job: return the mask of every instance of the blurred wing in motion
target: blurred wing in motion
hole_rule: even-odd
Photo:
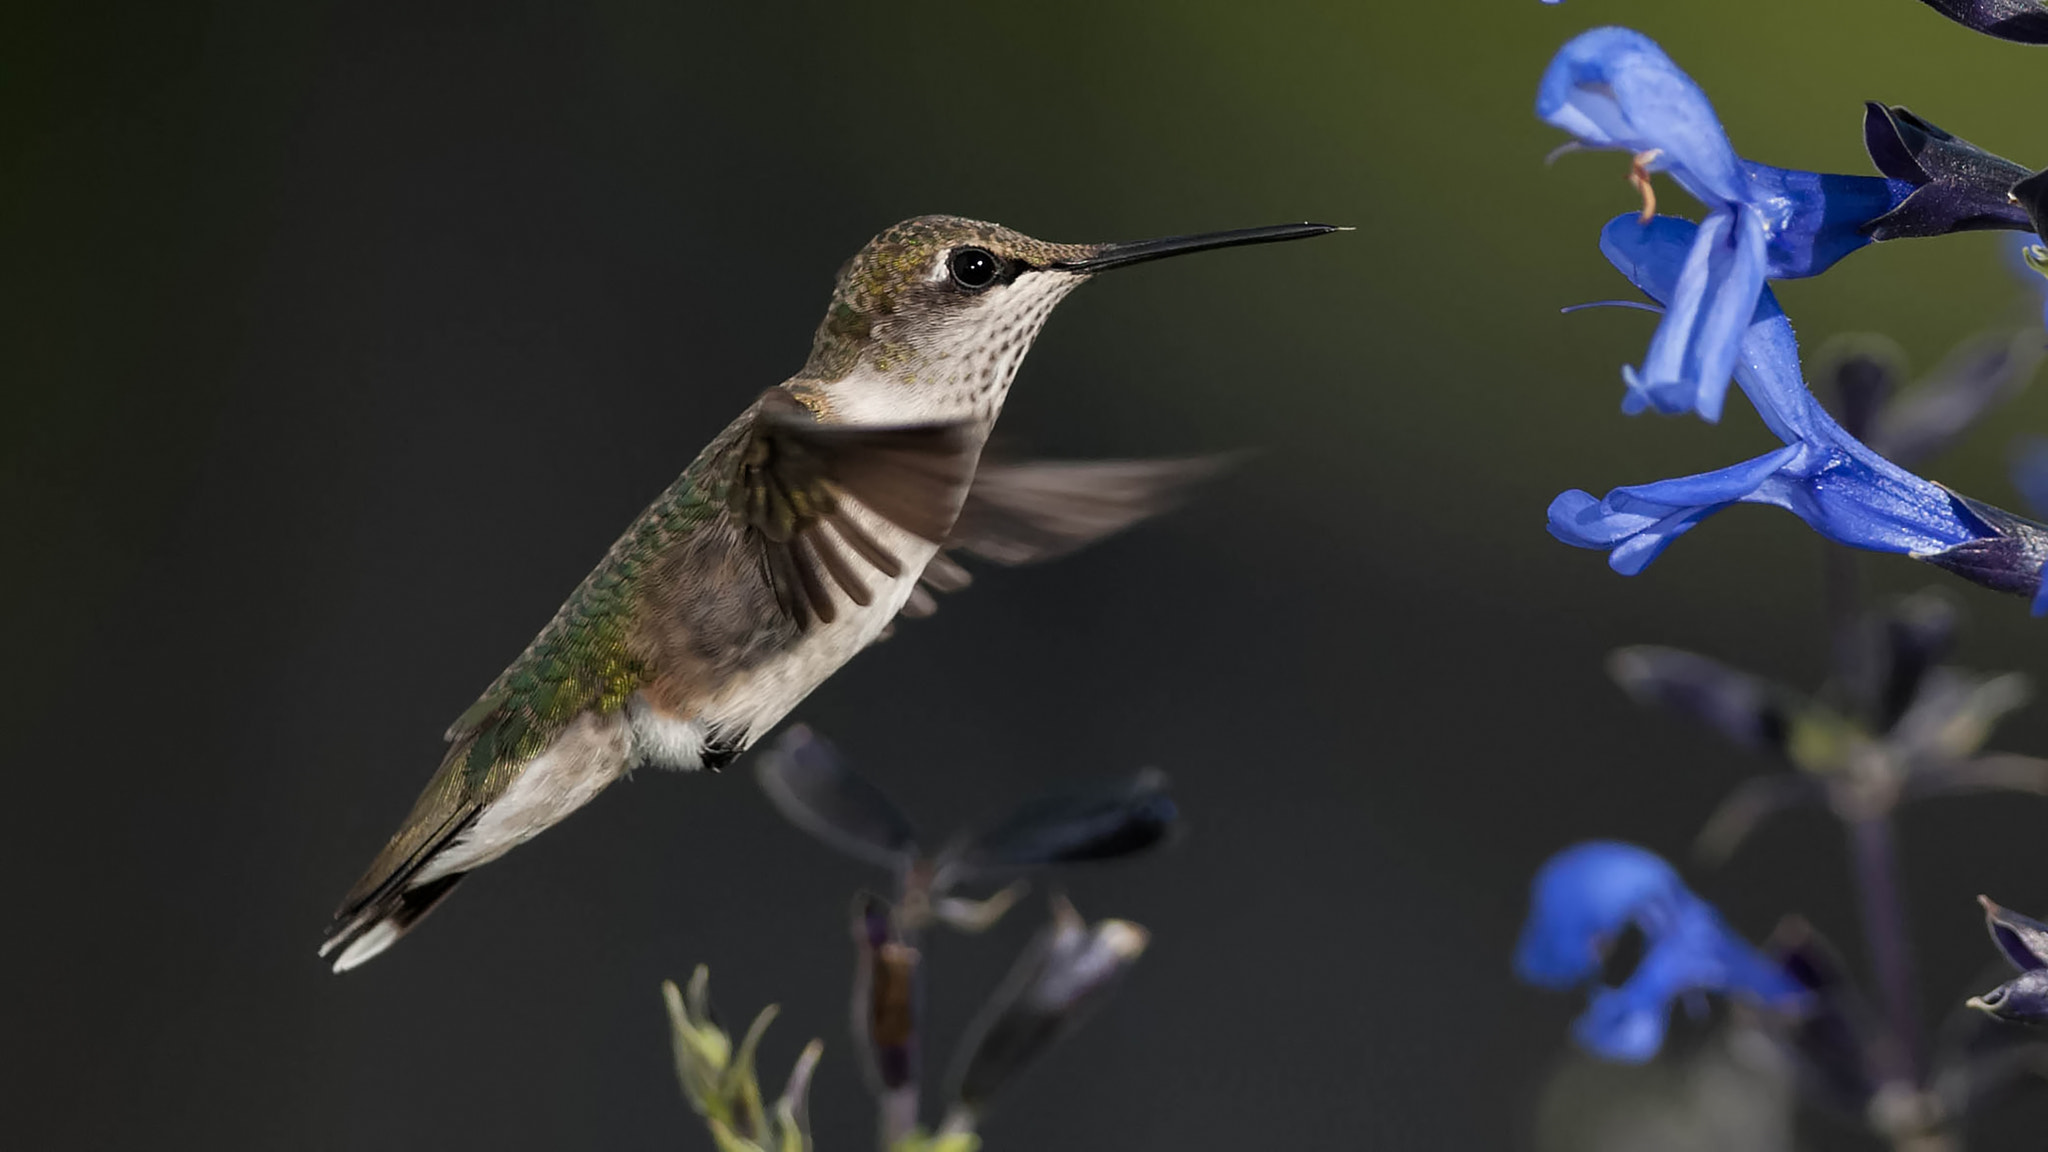
[[[931,592],[950,592],[966,586],[972,578],[948,553],[960,552],[1008,567],[1059,558],[1184,503],[1195,485],[1222,471],[1236,460],[1235,454],[1192,458],[1145,460],[985,462],[975,474],[964,503],[941,552],[925,567],[920,588],[903,610],[908,617],[928,615],[937,608]]]

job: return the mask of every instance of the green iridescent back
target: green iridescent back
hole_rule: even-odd
[[[622,709],[632,694],[649,683],[653,671],[628,648],[639,583],[649,576],[666,546],[716,517],[724,509],[728,486],[727,450],[735,440],[730,429],[637,518],[529,646],[448,730],[451,761],[459,759],[462,785],[472,795],[492,796],[517,768],[542,752],[577,716],[587,710],[604,716]]]

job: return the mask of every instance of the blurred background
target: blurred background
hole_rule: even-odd
[[[1892,101],[2028,166],[2045,164],[2039,52],[1973,35],[1911,0],[1407,4],[1133,2],[855,5],[181,3],[10,5],[0,20],[0,425],[8,791],[0,826],[9,889],[0,1111],[12,1147],[695,1148],[704,1140],[674,1087],[657,983],[707,961],[730,1023],[779,1000],[763,1073],[776,1080],[808,1035],[828,1042],[813,1101],[823,1149],[867,1147],[869,1111],[846,1051],[847,899],[866,876],[777,820],[741,769],[699,778],[645,771],[477,878],[402,947],[344,979],[313,956],[328,914],[434,768],[444,727],[519,650],[625,524],[744,403],[800,365],[839,264],[889,222],[923,212],[965,213],[1058,240],[1123,239],[1311,218],[1358,226],[1344,237],[1181,260],[1103,278],[1063,306],[1022,372],[998,436],[1030,453],[1089,456],[1264,450],[1193,506],[1051,567],[993,572],[849,667],[796,711],[933,829],[987,817],[1049,783],[1155,764],[1171,772],[1189,830],[1164,854],[1070,879],[1080,909],[1149,925],[1155,944],[1116,1002],[993,1114],[983,1133],[999,1148],[1533,1147],[1533,1118],[1580,1002],[1514,985],[1508,961],[1533,866],[1580,837],[1627,837],[1679,859],[1714,801],[1761,764],[1670,716],[1637,710],[1602,674],[1603,653],[1625,642],[1683,645],[1804,685],[1825,669],[1818,540],[1786,514],[1741,508],[1707,524],[1634,580],[1544,533],[1550,497],[1722,466],[1776,445],[1743,403],[1720,426],[1619,415],[1619,365],[1639,360],[1653,317],[1557,307],[1629,293],[1593,246],[1598,226],[1635,203],[1617,154],[1541,159],[1563,137],[1532,117],[1534,83],[1555,47],[1592,24],[1624,20],[1657,37],[1711,94],[1741,152],[1778,165],[1862,173],[1861,101]],[[2048,802],[1964,798],[1907,810],[1902,841],[1928,1013],[1950,1008],[1997,967],[1972,896],[2048,908]],[[1996,234],[1888,244],[1780,292],[1809,349],[1843,331],[1888,332],[1925,368],[1964,335],[2033,314]],[[1795,910],[1850,947],[1859,939],[1839,829],[1813,812],[1775,821],[1726,869],[1687,876],[1753,938]],[[1899,559],[1869,562],[1881,590],[1942,582],[1971,609],[1964,664],[2044,672],[2044,628],[2023,607]],[[1043,912],[1035,903],[987,938],[941,937],[930,960],[936,1036],[955,1035]],[[2048,426],[2048,390],[1994,418],[1927,473],[2002,504],[2009,437]],[[2048,1092],[1979,1124],[1987,1148],[2048,1121]],[[2004,728],[2002,747],[2048,752],[2048,710]],[[1812,1147],[1862,1147],[1818,1119]]]

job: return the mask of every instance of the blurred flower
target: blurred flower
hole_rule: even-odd
[[[1728,667],[1699,654],[1671,648],[1636,646],[1614,650],[1607,664],[1611,676],[1638,704],[1655,704],[1700,721],[1741,747],[1754,750],[1782,749],[1807,702],[1791,689]]]
[[[1801,916],[1785,916],[1762,947],[1765,952],[1808,993],[1808,1010],[1796,1019],[1775,1022],[1766,1032],[1800,1063],[1808,1083],[1846,1111],[1867,1114],[1888,1080],[1897,1044],[1878,1015],[1856,987],[1838,951]]]
[[[1624,575],[1638,574],[1672,541],[1715,512],[1737,503],[1771,504],[1790,510],[1820,534],[1841,544],[1924,560],[1997,590],[2033,594],[2041,585],[2042,561],[2048,558],[2048,529],[1959,495],[1899,468],[1848,435],[1819,404],[1800,376],[1796,339],[1773,294],[1764,289],[1740,341],[1735,377],[1785,447],[1742,464],[1699,475],[1615,489],[1601,500],[1575,489],[1553,500],[1548,517],[1552,535],[1576,546],[1610,551],[1610,566]],[[1666,302],[1690,269],[1697,227],[1683,220],[1660,216],[1647,224],[1622,216],[1602,230],[1601,247],[1612,263],[1653,299]]]
[[[1822,803],[1847,822],[1882,814],[1901,800],[1992,791],[2048,795],[2048,760],[1983,750],[1997,722],[2028,699],[2027,681],[2019,675],[1981,675],[1941,663],[1955,640],[1956,612],[1946,597],[1931,590],[1901,598],[1863,625],[1873,635],[1867,683],[1829,685],[1838,707],[1692,652],[1647,646],[1619,649],[1608,662],[1611,675],[1637,702],[1658,705],[1701,722],[1744,748],[1776,754],[1798,771],[1751,778],[1740,785],[1719,805],[1698,836],[1697,853],[1710,864],[1725,860],[1767,817],[1791,807]]]
[[[1586,147],[1634,153],[1637,183],[1646,191],[1645,219],[1654,209],[1646,178],[1650,172],[1665,171],[1711,210],[1688,243],[1682,274],[1674,276],[1666,311],[1641,369],[1624,368],[1624,411],[1696,412],[1706,420],[1718,420],[1730,376],[1766,280],[1815,276],[1852,251],[1873,241],[1865,226],[1899,208],[1916,189],[1906,180],[1803,172],[1754,163],[1737,156],[1704,92],[1649,38],[1628,28],[1608,27],[1588,31],[1564,45],[1541,80],[1536,109],[1540,118],[1571,133]]]
[[[1057,864],[1109,860],[1144,852],[1162,842],[1172,831],[1179,813],[1167,790],[1165,773],[1147,768],[1129,778],[1052,792],[1018,807],[1000,823],[947,853],[939,866],[943,874],[955,869],[964,875],[997,875]]]
[[[1008,909],[1022,888],[1016,884],[983,901],[950,896],[955,887],[971,881],[1005,877],[1062,864],[1103,861],[1140,854],[1167,839],[1179,816],[1163,772],[1149,768],[1127,777],[1051,791],[1021,805],[983,833],[954,837],[950,847],[932,860],[921,855],[915,828],[884,792],[849,768],[830,743],[800,724],[756,760],[757,780],[777,812],[818,840],[851,857],[895,872],[905,888],[898,913],[914,931],[932,916],[969,932],[987,928]]]
[[[790,822],[843,854],[881,867],[901,870],[917,858],[916,832],[909,820],[881,790],[848,768],[830,744],[800,723],[756,761],[756,779],[774,808]]]
[[[2034,0],[1922,0],[1948,18],[1975,30],[2008,41],[2031,44],[2048,44],[2048,8]]]
[[[1895,464],[1909,468],[1954,446],[1991,408],[2014,399],[2031,383],[2042,360],[2044,344],[2040,328],[1983,332],[1957,345],[1927,376],[1875,408],[1862,433],[1844,416],[1844,423],[1874,451]],[[1896,362],[1886,367],[1885,390],[1893,391],[1903,368]],[[1833,363],[1839,393],[1844,370],[1858,371],[1852,360]]]
[[[1901,107],[1867,101],[1864,128],[1865,147],[1874,164],[1886,177],[1912,185],[1914,190],[1891,211],[1868,222],[1868,237],[1877,241],[1988,229],[2035,230],[2026,208],[2014,200],[2015,186],[2030,176],[2030,170],[1954,136]]]
[[[1026,950],[972,1027],[957,1074],[957,1105],[945,1128],[969,1127],[990,1100],[1110,997],[1121,977],[1139,959],[1149,942],[1149,933],[1138,924],[1112,919],[1088,925],[1064,899],[1054,901],[1053,919]]]
[[[799,1057],[782,1095],[765,1110],[753,1062],[759,1041],[778,1010],[772,1006],[762,1010],[737,1048],[712,1019],[708,995],[708,970],[700,964],[685,991],[666,981],[662,987],[670,1022],[673,1053],[679,1082],[691,1107],[703,1118],[720,1152],[809,1152],[812,1145],[807,1113],[807,1096],[810,1079],[822,1052],[822,1044],[814,1039]]]
[[[1598,987],[1574,1028],[1575,1039],[1589,1052],[1607,1059],[1635,1063],[1651,1059],[1663,1044],[1673,1000],[1708,991],[1737,996],[1778,1012],[1799,1012],[1806,1004],[1806,991],[1788,974],[1729,929],[1715,910],[1688,890],[1668,863],[1644,849],[1619,842],[1593,841],[1570,847],[1548,860],[1534,880],[1529,916],[1518,943],[1515,964],[1518,977],[1537,986],[1564,989],[1596,981],[1606,952],[1625,928],[1634,926],[1647,942],[1640,962],[1619,987]]]
[[[2048,1023],[2048,925],[2003,907],[1980,895],[1979,900],[1986,912],[1986,923],[1994,942],[2008,961],[2021,972],[2019,976],[1982,995],[1969,999],[1968,1005],[2003,1020],[2040,1024]]]

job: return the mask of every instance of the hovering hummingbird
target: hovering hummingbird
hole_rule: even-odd
[[[1182,486],[1211,468],[1208,460],[982,463],[981,452],[1020,363],[1056,303],[1097,272],[1184,253],[1324,235],[1332,226],[1298,223],[1123,244],[1048,244],[997,225],[942,215],[906,220],[876,237],[843,267],[807,362],[795,377],[761,395],[633,522],[530,645],[446,731],[447,754],[402,825],[343,900],[320,952],[344,972],[388,949],[472,871],[563,819],[633,767],[719,768],[766,734],[816,686],[889,629],[895,616],[929,614],[931,594],[964,585],[967,573],[944,553],[956,548],[1006,565],[1053,557],[1161,510]]]

